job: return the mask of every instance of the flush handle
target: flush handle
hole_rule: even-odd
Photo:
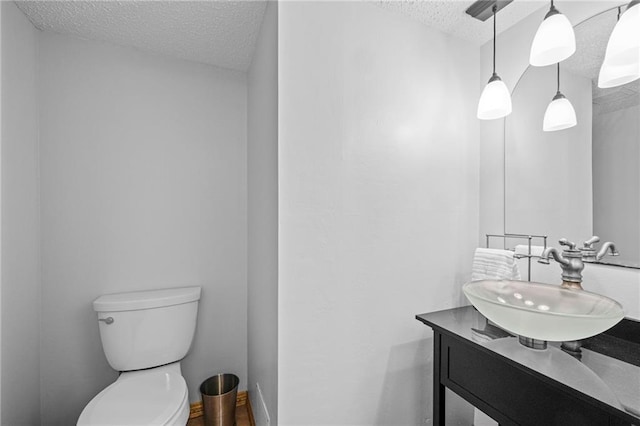
[[[109,325],[113,323],[114,322],[114,318],[112,317],[108,317],[106,318],[102,318],[98,320],[101,321],[105,322],[105,324]]]

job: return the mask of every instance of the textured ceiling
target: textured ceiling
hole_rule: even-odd
[[[22,1],[16,3],[38,29],[50,31],[139,48],[144,50],[232,69],[244,71],[248,69],[266,6],[265,1]]]
[[[569,58],[562,63],[561,67],[575,74],[597,81],[600,68],[603,61],[608,39],[616,23],[617,11],[613,9],[589,19],[575,26],[574,30],[576,37],[576,52]]]
[[[384,9],[404,15],[446,33],[468,41],[477,45],[481,45],[492,39],[493,31],[492,18],[484,22],[466,15],[465,10],[475,1],[460,0],[438,1],[420,0],[416,1],[406,0],[379,0],[375,4]],[[496,18],[496,26],[499,33],[515,24],[538,9],[550,7],[548,1],[538,0],[531,1],[521,0],[515,0],[497,13]]]
[[[134,47],[144,50],[223,67],[244,71],[248,69],[266,5],[265,0],[251,1],[214,0],[192,1],[75,1],[17,1],[17,5],[38,29]],[[454,0],[441,1],[373,0],[373,4],[394,13],[398,13],[454,36],[462,38],[479,45],[491,39],[492,26],[490,21],[482,22],[469,16],[463,11],[474,2]],[[504,30],[537,9],[549,6],[546,1],[516,0],[498,13],[498,31]]]
[[[575,27],[576,41],[576,52],[561,64],[564,69],[574,74],[582,76],[592,80],[593,106],[593,113],[597,115],[631,107],[640,103],[640,81],[638,80],[618,87],[602,89],[597,86],[599,71],[604,59],[605,52],[609,37],[617,21],[617,9],[614,8],[589,19],[581,23]]]

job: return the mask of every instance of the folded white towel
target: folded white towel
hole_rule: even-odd
[[[487,279],[521,280],[520,272],[512,251],[496,249],[481,248],[477,248],[475,252],[473,263],[471,281],[475,281]]]
[[[515,248],[515,254],[518,255],[528,255],[529,253],[529,246],[527,245],[516,245]],[[534,256],[540,257],[544,251],[544,247],[542,246],[532,245],[531,248],[531,255]]]

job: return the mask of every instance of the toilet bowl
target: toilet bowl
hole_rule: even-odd
[[[116,426],[152,425],[163,426],[184,426],[188,420],[189,414],[188,394],[185,380],[178,372],[158,368],[131,373],[124,373],[113,383],[99,393],[84,409],[78,421],[78,426],[93,425]]]
[[[189,410],[187,385],[181,373],[180,361],[188,351],[194,335],[198,301],[200,297],[200,287],[183,288],[108,295],[100,297],[94,301],[94,308],[97,312],[103,348],[109,364],[121,373],[117,380],[108,386],[92,399],[82,412],[77,422],[79,426],[185,426],[188,420]]]

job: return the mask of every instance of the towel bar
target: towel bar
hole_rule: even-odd
[[[528,267],[527,280],[531,282],[531,258],[539,258],[540,256],[531,255],[532,241],[534,238],[538,238],[542,239],[543,243],[543,248],[546,249],[547,247],[547,235],[518,234],[508,233],[502,234],[486,234],[486,247],[489,248],[490,244],[490,238],[503,238],[503,248],[506,250],[511,250],[515,252],[515,248],[513,249],[508,249],[506,243],[507,239],[527,239],[528,250],[528,254],[514,254],[515,259],[528,258]]]

